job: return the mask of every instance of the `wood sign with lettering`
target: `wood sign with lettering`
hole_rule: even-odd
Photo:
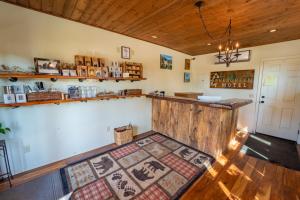
[[[211,72],[210,77],[210,88],[221,88],[240,89],[253,89],[254,78],[254,74],[255,70],[236,70],[234,71],[225,71]]]

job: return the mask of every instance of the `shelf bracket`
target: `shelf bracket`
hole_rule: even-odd
[[[55,78],[51,78],[49,79],[53,82],[55,82],[59,79]]]
[[[78,78],[79,82],[82,82],[87,79],[80,78],[79,80]]]
[[[18,80],[19,79],[15,77],[11,77],[10,79],[9,77],[9,81],[13,82],[17,82]]]

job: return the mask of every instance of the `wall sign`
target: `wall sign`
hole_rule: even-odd
[[[220,88],[239,89],[253,89],[254,78],[254,74],[255,70],[236,70],[234,71],[225,71],[211,72],[210,77],[210,88]]]

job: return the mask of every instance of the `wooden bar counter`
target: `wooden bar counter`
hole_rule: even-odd
[[[161,96],[145,95],[149,98],[152,98],[152,129],[168,136],[188,145],[198,149],[215,157],[218,157],[221,153],[225,152],[231,140],[235,135],[237,127],[238,112],[240,107],[252,103],[252,100],[238,99],[230,99],[213,102],[204,102],[194,99],[178,97],[172,97],[168,96],[162,97]]]

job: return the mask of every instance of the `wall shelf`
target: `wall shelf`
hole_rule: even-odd
[[[58,105],[62,103],[82,102],[94,101],[101,100],[120,99],[131,98],[136,97],[140,97],[145,96],[144,94],[140,94],[138,95],[105,95],[93,98],[81,98],[75,99],[57,100],[38,101],[27,102],[25,103],[18,103],[8,104],[0,103],[0,108],[3,107],[11,107],[16,108],[20,107],[37,105],[48,104],[56,104]]]
[[[19,80],[17,79],[50,79],[51,81],[55,81],[59,79],[77,79],[80,81],[92,79],[94,80],[105,81],[117,81],[115,82],[124,81],[132,81],[130,82],[137,81],[146,80],[146,78],[130,78],[132,77],[126,78],[118,78],[110,77],[106,78],[92,77],[74,76],[70,76],[54,75],[35,74],[33,73],[0,73],[0,78],[4,79],[5,78],[9,79],[10,81],[15,82]]]

